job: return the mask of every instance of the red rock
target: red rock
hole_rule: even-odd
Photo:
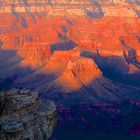
[[[51,56],[48,63],[40,70],[43,72],[44,72],[56,74],[63,72],[65,68],[66,67],[68,62],[76,57],[79,57],[80,55],[80,53],[78,49],[76,48],[72,50],[62,51],[55,51]]]
[[[43,65],[47,63],[51,55],[50,46],[46,45],[48,44],[38,43],[38,42],[36,43],[32,43],[24,45],[21,49],[19,49],[17,53],[22,59],[23,57],[23,62],[22,60],[20,64],[23,66],[29,66],[27,65],[34,67],[42,66]]]
[[[102,74],[101,72],[93,60],[89,58],[81,57],[77,57],[69,61],[67,66],[65,70],[61,76],[60,77],[60,78],[55,81],[56,84],[61,86],[62,88],[63,86],[63,91],[66,92],[76,90],[81,88],[82,86],[87,85],[91,82],[97,78],[98,78],[103,75]]]

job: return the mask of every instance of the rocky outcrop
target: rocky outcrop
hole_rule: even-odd
[[[35,42],[39,40],[40,39],[39,36],[35,35],[31,35],[33,34],[29,35],[25,34],[26,35],[19,34],[21,35],[14,35],[10,34],[8,35],[7,35],[3,37],[2,38],[2,39],[4,43],[2,47],[2,48],[7,49],[16,49],[21,47],[25,45],[23,44],[29,43],[30,45],[30,42]]]
[[[71,91],[80,89],[82,86],[86,86],[87,85],[91,82],[95,80],[96,78],[101,76],[102,74],[97,66],[93,60],[89,58],[79,57],[75,57],[68,62],[67,66],[64,71],[62,75],[55,81],[56,85],[59,85],[64,88],[63,89],[62,91],[68,92]]]
[[[24,59],[20,62],[21,67],[22,66],[31,66],[35,68],[38,67],[42,66],[48,62],[51,55],[51,53],[50,46],[48,44],[44,43],[40,43],[36,42],[37,43],[33,42],[35,43],[27,43],[22,47],[18,50],[17,54],[22,58]]]
[[[54,51],[54,52],[50,59],[50,61],[57,62],[67,62],[72,59],[78,57],[80,57],[80,51],[76,48],[71,50],[66,50],[62,51],[64,50],[60,51],[62,50],[58,51],[60,50],[56,51],[58,50]]]
[[[1,108],[0,117],[0,140],[23,140],[27,139],[34,140],[45,140],[49,139],[52,133],[56,123],[56,108],[54,103],[48,100],[44,101],[40,101],[38,98],[38,94],[37,93],[30,90],[22,89],[13,89],[9,90],[1,91],[0,96],[0,103]]]

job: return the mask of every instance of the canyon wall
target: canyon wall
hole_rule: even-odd
[[[140,8],[137,6],[138,5],[134,3],[134,8],[130,8],[127,3],[128,2],[120,0],[116,1],[112,1],[106,0],[108,1],[104,1],[98,0],[100,1],[80,0],[57,0],[49,1],[50,0],[35,1],[13,1],[8,0],[6,1],[1,2],[1,6],[0,13],[14,13],[14,14],[18,13],[43,12],[47,14],[52,16],[55,15],[63,16],[68,15],[75,16],[75,15],[79,16],[86,15],[85,9],[92,13],[99,13],[100,11],[100,6],[101,4],[101,8],[105,16],[120,16],[137,17],[137,13],[134,9],[138,10]],[[120,7],[118,10],[117,6],[121,6]]]

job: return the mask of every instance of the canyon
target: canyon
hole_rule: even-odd
[[[61,117],[61,107],[69,111],[70,107],[75,112],[74,106],[77,106],[77,110],[81,110],[81,105],[90,104],[94,105],[89,109],[94,111],[95,106],[99,104],[104,108],[104,104],[111,104],[112,112],[114,109],[114,103],[117,107],[116,111],[121,110],[121,103],[126,100],[137,103],[140,98],[140,16],[140,4],[138,0],[85,0],[20,0],[1,0],[0,3],[0,81],[0,88],[1,90],[9,88],[25,88],[37,91],[41,100],[49,99],[55,102],[58,106],[58,113]],[[130,125],[127,131],[131,131],[132,125]],[[62,127],[63,122],[59,121],[60,125]],[[113,127],[114,131],[118,131],[117,128]],[[127,133],[124,130],[119,133]],[[119,129],[122,124],[119,124]]]

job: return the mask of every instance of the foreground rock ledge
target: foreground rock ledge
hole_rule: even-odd
[[[38,93],[34,92],[30,90],[22,89],[10,89],[12,90],[2,91],[0,93],[0,140],[45,140],[49,139],[55,126],[56,122],[56,108],[54,103],[50,101],[40,101],[38,98]]]

